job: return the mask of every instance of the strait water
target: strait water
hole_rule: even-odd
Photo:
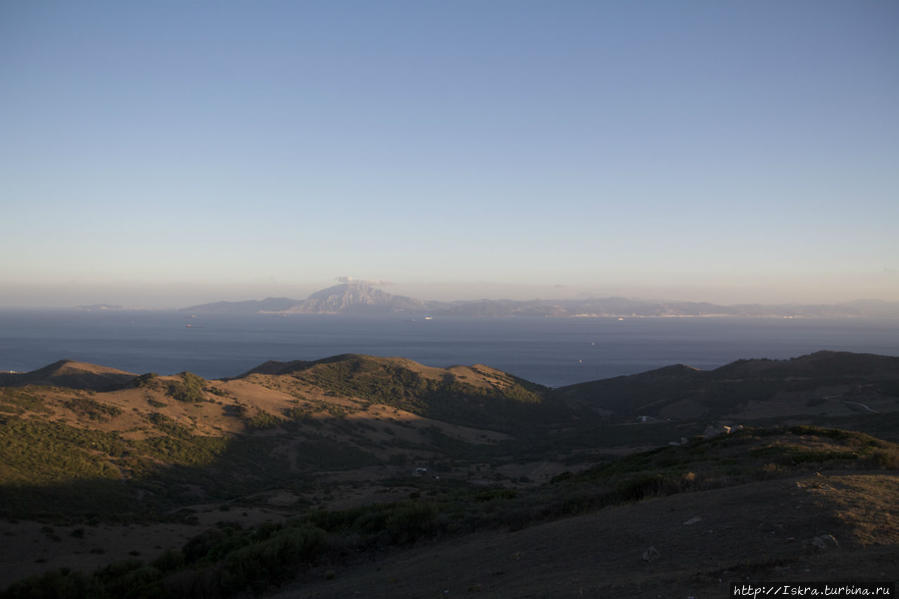
[[[714,368],[740,358],[788,358],[823,349],[874,353],[899,356],[899,319],[742,319],[720,318],[539,319],[518,318],[490,319],[436,318],[432,320],[394,318],[382,319],[329,316],[207,316],[168,312],[0,311],[0,370],[28,371],[63,358],[96,363],[139,373],[151,371],[166,374],[188,370],[208,378],[235,376],[267,360],[312,360],[345,352],[407,357],[431,366],[484,363],[538,383],[555,386],[633,373],[681,362],[702,369]]]

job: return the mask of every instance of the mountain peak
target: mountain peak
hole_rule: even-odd
[[[361,280],[351,280],[315,292],[304,300],[279,297],[270,297],[265,299],[233,302],[219,302],[193,306],[182,310],[190,312],[222,314],[252,314],[265,313],[288,314],[384,314],[409,311],[423,311],[427,309],[424,302],[403,296],[394,295],[377,288],[374,284]]]
[[[314,293],[305,300],[285,311],[289,313],[309,313],[320,314],[357,313],[385,313],[424,309],[424,303],[404,296],[393,295],[383,291],[364,281],[350,281],[327,288]]]

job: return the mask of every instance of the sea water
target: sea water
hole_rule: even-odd
[[[431,366],[483,363],[544,385],[556,386],[639,372],[679,362],[707,370],[741,358],[788,358],[824,349],[874,353],[899,356],[899,319],[668,318],[478,318],[371,318],[301,315],[210,316],[176,312],[1,311],[0,316],[0,370],[29,371],[63,358],[100,364],[138,373],[153,372],[168,374],[188,370],[208,378],[236,376],[267,360],[313,360],[345,352],[406,357]]]

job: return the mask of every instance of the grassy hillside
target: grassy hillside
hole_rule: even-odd
[[[267,363],[243,376],[266,384],[276,384],[262,377],[279,376],[278,388],[302,395],[313,389],[331,397],[346,397],[397,408],[419,415],[452,423],[498,430],[509,430],[529,424],[544,422],[548,416],[554,419],[564,418],[569,411],[563,404],[545,400],[546,388],[483,365],[443,369],[428,367],[402,358],[384,358],[347,354],[312,362]]]
[[[501,452],[496,446],[514,440],[508,433],[521,435],[566,421],[571,411],[543,400],[543,388],[484,366],[439,369],[426,367],[407,360],[345,355],[310,363],[266,364],[237,379],[210,382],[188,372],[172,376],[128,375],[128,382],[102,392],[76,387],[30,385],[0,388],[0,508],[6,515],[21,516],[52,513],[157,514],[195,501],[225,501],[267,488],[286,487],[302,495],[327,472],[380,467],[389,471],[381,477],[412,471],[416,464],[440,464],[444,472],[487,460]],[[46,374],[72,369],[62,363],[29,373],[16,380],[56,380]],[[103,373],[102,367],[79,365],[80,372]]]

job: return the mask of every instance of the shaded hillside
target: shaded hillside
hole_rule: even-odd
[[[553,397],[579,405],[589,406],[599,413],[618,420],[632,420],[641,416],[678,420],[733,418],[751,420],[792,416],[827,417],[866,413],[875,414],[899,411],[899,358],[873,355],[823,351],[787,360],[740,360],[711,371],[702,371],[683,366],[672,366],[644,373],[572,385],[554,390]]]
[[[310,511],[285,523],[251,528],[223,525],[195,537],[180,548],[148,563],[133,560],[89,574],[69,572],[45,575],[12,586],[3,597],[17,598],[43,594],[52,589],[68,589],[64,596],[219,597],[266,592],[299,576],[301,580],[278,597],[421,597],[482,592],[505,597],[597,595],[654,597],[662,591],[720,593],[731,580],[832,579],[834,566],[851,569],[855,576],[884,579],[899,545],[899,534],[892,523],[899,515],[899,446],[864,435],[835,429],[795,428],[746,430],[730,436],[643,453],[529,490],[467,489],[432,483],[406,500],[345,510]]]
[[[16,386],[33,385],[56,386],[77,389],[88,389],[97,391],[115,389],[128,383],[137,375],[109,367],[68,360],[61,360],[39,369],[25,373],[0,373],[0,386]]]
[[[820,382],[841,381],[849,379],[856,380],[863,377],[876,377],[889,378],[899,376],[899,358],[872,354],[828,351],[820,351],[810,354],[784,360],[771,360],[767,359],[755,360],[739,360],[719,368],[713,371],[717,378],[737,377],[745,378],[755,376],[786,379],[813,378]]]
[[[386,598],[467,594],[506,597],[606,596],[655,598],[659,596],[727,596],[730,582],[769,580],[833,580],[835,572],[851,572],[860,579],[889,580],[894,573],[894,555],[899,546],[899,532],[894,523],[899,514],[899,455],[897,445],[847,431],[797,427],[748,430],[734,435],[638,454],[575,476],[561,477],[544,487],[484,501],[477,513],[489,515],[475,527],[477,532],[390,553],[371,564],[361,560],[339,567],[333,581],[315,575],[275,596],[285,599],[302,597],[333,598],[357,595]]]

